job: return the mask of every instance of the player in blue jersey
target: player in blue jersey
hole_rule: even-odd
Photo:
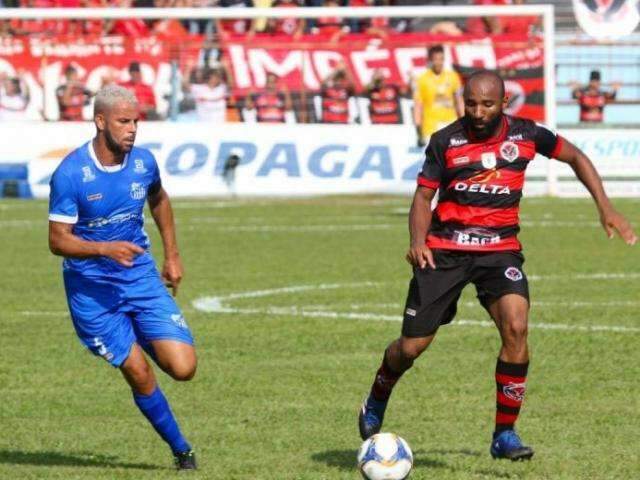
[[[136,97],[122,86],[106,86],[95,96],[94,121],[97,131],[95,138],[72,152],[63,160],[52,176],[49,211],[49,246],[53,253],[64,257],[63,274],[69,309],[77,335],[86,347],[120,370],[133,391],[134,402],[173,452],[178,469],[196,469],[196,462],[191,446],[182,434],[144,351],[172,378],[182,381],[190,380],[195,374],[197,361],[191,333],[180,310],[164,285],[171,287],[175,296],[183,271],[176,240],[174,220],[169,198],[162,186],[155,158],[149,150],[134,147],[139,115]],[[144,228],[143,209],[146,200],[160,233],[164,249],[164,265],[160,275],[149,251],[150,243]]]

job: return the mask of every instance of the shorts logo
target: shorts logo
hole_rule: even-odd
[[[105,344],[101,341],[99,337],[96,337],[92,340],[94,340],[94,346],[95,348],[96,346],[98,355],[102,356],[107,362],[111,361],[114,357],[113,353],[108,351],[108,350]]]
[[[463,157],[458,157],[453,159],[453,165],[461,165],[470,163],[470,160],[468,156],[461,156]]]
[[[416,316],[417,312],[415,309],[407,308],[405,312],[408,315],[414,317]]]
[[[481,162],[483,166],[487,169],[491,169],[496,167],[497,163],[497,161],[495,153],[491,152],[486,152],[481,154]]]
[[[520,280],[524,277],[522,273],[518,268],[514,267],[510,267],[506,269],[504,273],[505,277],[515,282]]]
[[[509,162],[512,162],[518,158],[519,154],[519,149],[516,143],[507,141],[502,144],[500,148],[500,154],[503,158]]]
[[[503,392],[506,397],[510,399],[515,401],[522,402],[524,398],[526,387],[526,383],[515,383],[511,382],[507,385],[503,385]]]
[[[171,317],[172,322],[173,322],[179,327],[184,329],[188,329],[188,327],[184,318],[182,314],[172,314]]]
[[[140,200],[145,198],[146,196],[146,189],[142,183],[133,182],[131,185],[130,192],[131,197],[135,200]]]
[[[136,173],[142,174],[147,172],[147,170],[144,165],[144,163],[142,159],[135,159],[134,164],[135,162],[134,171]]]

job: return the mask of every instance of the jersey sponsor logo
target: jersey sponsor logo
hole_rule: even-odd
[[[102,193],[97,193],[89,195],[86,197],[88,201],[97,201],[102,199],[103,197]]]
[[[468,143],[468,140],[465,138],[455,137],[453,137],[450,139],[449,146],[455,147],[456,146],[460,146]]]
[[[82,180],[84,184],[85,183],[93,181],[96,179],[95,175],[92,170],[90,166],[85,166],[82,169],[83,176]]]
[[[454,230],[454,240],[457,244],[462,245],[480,246],[499,243],[501,239],[500,236],[489,230],[478,228],[470,228],[472,229],[460,230]]]
[[[501,144],[500,149],[500,154],[503,158],[509,162],[512,162],[518,158],[519,154],[519,150],[518,145],[512,142],[508,141]]]
[[[108,218],[100,217],[95,219],[91,221],[87,224],[88,228],[92,228],[101,227],[110,224],[114,224],[126,222],[132,220],[138,219],[139,215],[135,213],[124,213],[122,214],[118,214]]]
[[[526,387],[526,383],[519,383],[509,382],[509,384],[503,386],[503,392],[506,397],[510,399],[515,401],[522,402],[524,398]]]
[[[495,153],[493,152],[485,152],[481,154],[481,162],[483,166],[487,169],[491,169],[496,167],[497,163],[497,159]]]
[[[506,138],[510,141],[522,141],[524,138],[522,134],[516,134],[514,135],[510,135]]]
[[[481,183],[476,183],[468,184],[463,182],[459,182],[454,185],[454,190],[459,191],[466,191],[474,193],[481,193],[495,195],[507,195],[511,193],[509,186],[497,185],[493,185]]]
[[[523,274],[522,273],[518,268],[514,267],[510,267],[506,269],[504,273],[505,277],[509,279],[514,282],[519,281],[523,278]]]
[[[134,164],[135,164],[134,168],[134,172],[139,174],[143,174],[147,172],[147,170],[144,165],[144,163],[142,159],[135,159]]]
[[[140,200],[145,198],[146,196],[146,189],[145,187],[142,183],[134,182],[131,185],[130,192],[130,196],[135,200]]]
[[[457,157],[452,160],[453,165],[461,165],[470,163],[470,158],[467,156],[463,156],[461,157]]]

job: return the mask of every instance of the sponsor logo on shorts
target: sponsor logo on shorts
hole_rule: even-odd
[[[526,388],[526,383],[515,383],[511,382],[508,384],[503,386],[503,392],[506,397],[510,399],[516,401],[521,402],[523,401]]]
[[[97,351],[98,355],[102,356],[106,361],[110,362],[114,357],[113,353],[109,351],[108,352],[107,346],[103,343],[99,337],[96,337],[92,340],[94,340],[94,347],[97,347]]]
[[[182,314],[172,314],[171,317],[172,322],[176,324],[179,327],[184,329],[188,329],[187,323]]]
[[[415,317],[417,313],[417,311],[415,309],[407,308],[405,312],[407,315]]]
[[[516,143],[507,141],[502,144],[500,148],[500,153],[503,158],[509,162],[512,162],[518,158],[519,154],[519,149]]]
[[[506,269],[504,273],[506,278],[510,279],[512,281],[518,281],[522,279],[523,278],[523,274],[522,273],[518,268],[514,267],[510,267]]]

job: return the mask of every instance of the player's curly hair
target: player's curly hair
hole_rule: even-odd
[[[113,107],[116,103],[123,102],[134,104],[138,103],[137,99],[134,93],[127,89],[119,85],[111,84],[100,89],[95,96],[94,107],[94,114],[103,113]]]

